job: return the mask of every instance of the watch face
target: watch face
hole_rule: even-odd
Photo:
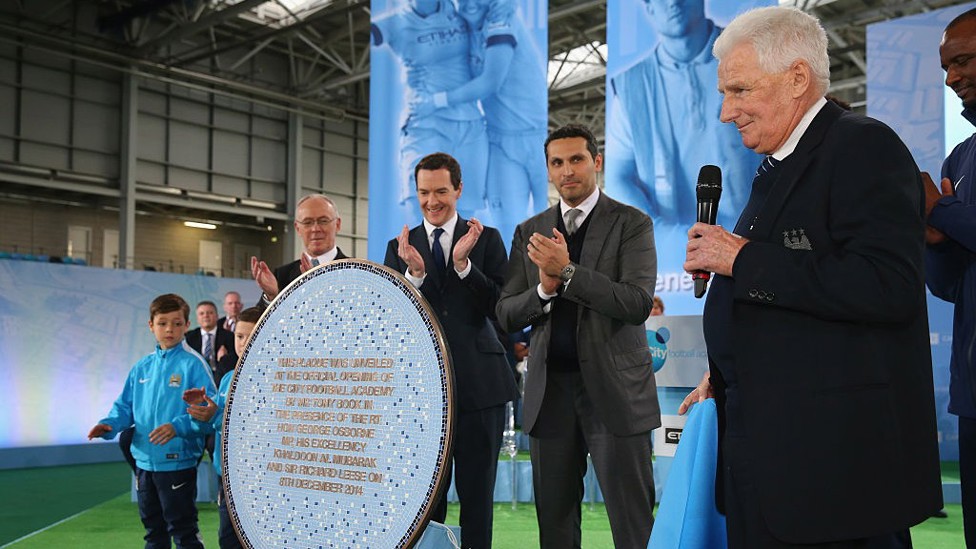
[[[573,275],[575,271],[575,266],[571,264],[563,268],[561,273],[560,278],[565,281],[569,280]]]

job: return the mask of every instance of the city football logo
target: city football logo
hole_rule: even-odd
[[[660,327],[657,331],[647,330],[647,338],[652,357],[653,371],[656,373],[662,369],[668,357],[668,352],[667,343],[670,339],[670,332],[667,327]]]

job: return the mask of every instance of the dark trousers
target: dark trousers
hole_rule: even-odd
[[[131,452],[131,446],[134,435],[135,427],[130,427],[121,431],[118,438],[120,449],[126,462],[128,463],[134,474],[137,474],[137,467],[136,462]]]
[[[965,538],[967,548],[976,549],[976,419],[960,416],[958,420],[959,446],[959,465],[961,489],[962,510],[963,514]]]
[[[530,450],[533,468],[533,480],[541,549],[565,549],[581,547],[581,518],[580,505],[584,492],[583,478],[587,469],[586,457],[589,452],[604,498],[616,549],[644,549],[647,545],[653,524],[654,486],[651,458],[650,438],[646,432],[628,436],[615,436],[598,417],[578,373],[552,373],[548,374],[545,396],[539,418],[530,435]]]
[[[178,548],[204,548],[199,532],[195,501],[197,493],[196,484],[197,472],[196,467],[177,471],[155,472],[137,469],[137,493],[140,516],[146,531],[145,537],[145,549],[170,549],[172,539]]]
[[[497,467],[506,417],[506,409],[503,404],[484,409],[458,413],[453,452],[454,482],[460,504],[461,544],[463,548],[491,549],[492,533],[494,494]],[[432,511],[432,520],[443,523],[446,517],[447,503],[446,488]],[[445,470],[451,471],[450,461]]]
[[[729,549],[912,549],[912,544],[909,529],[875,537],[811,544],[792,544],[775,538],[767,527],[762,512],[760,502],[753,478],[753,474],[761,474],[752,470],[748,461],[744,459],[742,450],[750,443],[744,438],[726,436],[722,442],[724,451],[725,467],[724,476],[726,519]]]
[[[233,526],[228,511],[222,481],[222,477],[218,477],[218,506],[219,520],[218,539],[220,549],[241,549],[242,545]]]

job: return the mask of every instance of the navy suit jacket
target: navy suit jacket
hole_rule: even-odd
[[[286,287],[303,274],[301,270],[301,258],[294,261],[278,267],[272,270],[278,285],[279,293],[285,290]],[[269,305],[264,301],[263,294],[256,305],[263,310]],[[334,260],[345,259],[348,257],[337,247],[337,254]]]
[[[457,393],[456,403],[461,411],[477,410],[501,404],[516,399],[516,388],[513,373],[492,322],[495,317],[495,308],[507,266],[507,256],[499,233],[496,228],[486,227],[470,253],[471,272],[461,280],[451,264],[447,265],[443,279],[435,268],[425,227],[421,224],[409,232],[409,241],[424,258],[426,276],[420,290],[437,316],[446,337],[451,355]],[[388,243],[384,264],[402,274],[406,272],[407,266],[397,253],[398,243],[395,238]],[[469,230],[465,219],[458,217],[452,241],[456,243]]]
[[[301,262],[299,259],[274,269],[273,273],[278,283],[279,292],[284,291],[286,287],[303,274],[301,271]],[[348,257],[337,247],[337,254],[334,260],[344,259]]]
[[[876,120],[844,111],[830,102],[817,114],[793,153],[781,162],[770,192],[754,219],[740,219],[736,232],[749,240],[735,260],[732,278],[734,297],[731,330],[742,417],[763,516],[772,534],[789,543],[809,543],[866,537],[905,529],[926,519],[942,506],[935,410],[923,274],[924,228],[924,194],[918,170],[908,150],[892,130]],[[725,427],[724,378],[712,362],[710,375],[719,405],[720,429]]]
[[[235,367],[238,359],[235,349],[233,333],[224,329],[222,323],[218,323],[214,346],[215,361],[220,346],[225,346],[226,353],[222,360],[216,361],[215,384],[219,384],[220,379],[224,373]],[[187,332],[185,338],[188,344],[196,351],[202,355],[202,335],[201,328],[198,327]]]

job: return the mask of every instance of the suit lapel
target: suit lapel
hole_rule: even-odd
[[[756,221],[750,234],[752,238],[767,239],[771,232],[784,205],[815,156],[816,149],[820,146],[828,130],[844,111],[833,103],[828,101],[807,128],[793,153],[783,161],[782,168],[767,198],[758,212]]]
[[[469,232],[469,227],[467,225],[467,220],[458,216],[453,235],[451,249],[447,251],[448,265],[451,265],[452,261],[454,248],[459,240],[461,238]]]
[[[589,223],[586,232],[581,252],[579,264],[591,267],[596,265],[615,220],[612,211],[615,205],[602,191],[598,202],[587,218]]]
[[[551,208],[551,215],[547,216],[544,223],[539,232],[547,237],[552,237],[553,235],[552,229],[557,228],[559,224],[559,220],[561,215],[561,203],[557,202],[557,204]]]
[[[424,262],[426,275],[432,282],[439,284],[440,278],[438,273],[434,266],[433,258],[431,252],[429,240],[426,231],[425,225],[422,223],[410,231],[408,241],[420,254]]]
[[[547,237],[552,237],[554,228],[557,228],[560,215],[560,203],[551,207],[540,216],[533,225],[526,227],[529,231],[523,234],[523,245],[527,247],[532,233],[535,232]],[[534,265],[526,254],[524,257],[524,263],[527,267],[526,273],[531,286],[537,286],[540,281],[538,273],[538,268]],[[525,248],[521,252],[526,253]]]
[[[458,216],[452,237],[452,242],[449,250],[445,250],[447,262],[447,266],[445,270],[445,279],[441,281],[441,288],[454,282],[460,280],[454,270],[453,261],[453,255],[454,249],[460,238],[467,234],[469,228],[467,224],[467,220]],[[469,261],[474,261],[475,253],[479,246],[477,242],[469,253]]]

